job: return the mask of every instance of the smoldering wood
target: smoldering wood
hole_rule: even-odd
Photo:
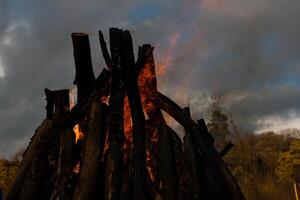
[[[219,153],[220,156],[222,157],[226,155],[234,146],[231,142],[227,144]]]
[[[176,165],[174,149],[173,145],[172,138],[169,131],[167,126],[163,124],[158,129],[159,136],[158,141],[158,157],[159,155],[158,164],[159,177],[162,182],[163,193],[164,199],[168,200],[170,199],[174,200],[178,200],[178,183],[176,169]]]
[[[99,36],[99,40],[102,53],[102,55],[109,70],[113,69],[112,68],[112,61],[109,53],[107,47],[106,43],[104,39],[104,37],[102,31],[100,31],[98,32]]]
[[[75,63],[76,72],[75,79],[73,83],[76,84],[78,89],[77,92],[78,97],[77,100],[78,103],[82,101],[82,99],[86,94],[87,90],[89,90],[95,79],[94,73],[93,71],[89,39],[88,34],[82,33],[73,33],[71,34],[73,45],[73,52]]]
[[[122,30],[114,28],[110,28],[110,47],[112,62],[112,67],[111,74],[112,72],[111,88],[109,102],[110,115],[109,126],[109,140],[110,144],[109,148],[108,153],[107,173],[111,173],[111,175],[106,177],[105,183],[108,188],[106,195],[106,200],[117,200],[119,199],[123,166],[123,153],[124,131],[124,111],[125,85],[125,77],[123,65],[121,65],[121,42]]]
[[[90,113],[88,117],[88,131],[85,137],[83,147],[82,157],[80,165],[79,179],[74,192],[73,199],[78,200],[84,199],[85,200],[94,199],[97,191],[97,187],[94,187],[100,183],[101,174],[103,178],[103,175],[100,170],[101,168],[101,161],[103,153],[105,143],[106,125],[106,118],[107,106],[100,102],[95,102],[91,104]]]
[[[205,162],[210,168],[209,172],[214,178],[215,183],[214,187],[215,193],[221,195],[223,199],[245,199],[237,184],[234,178],[228,169],[216,150],[211,143],[206,134],[203,133],[203,130],[199,130],[199,126],[190,118],[186,116],[180,107],[170,99],[162,94],[161,93],[157,93],[156,97],[152,97],[156,105],[165,111],[170,115],[184,127],[191,132],[197,144],[197,149],[199,153],[203,156]]]
[[[144,200],[148,196],[146,188],[147,175],[146,162],[146,148],[145,123],[145,119],[139,91],[136,69],[135,68],[135,64],[133,48],[132,39],[129,31],[123,31],[121,39],[121,65],[123,65],[126,74],[127,92],[130,108],[132,120],[133,128],[132,134],[133,142],[133,171],[133,200]]]

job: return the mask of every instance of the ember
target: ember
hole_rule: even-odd
[[[228,150],[217,152],[213,145],[213,139],[207,129],[204,121],[195,122],[190,116],[188,108],[181,108],[169,98],[158,92],[153,52],[154,48],[148,44],[142,45],[139,49],[137,62],[134,58],[132,39],[129,31],[110,28],[110,53],[108,52],[105,41],[100,31],[99,36],[102,53],[108,69],[104,69],[96,79],[93,72],[88,35],[83,33],[72,33],[76,71],[76,77],[74,82],[77,86],[77,105],[72,97],[69,103],[68,90],[53,91],[46,89],[47,109],[46,118],[36,131],[24,156],[16,178],[6,196],[6,200],[31,199],[63,199],[86,200],[90,199],[121,200],[135,200],[162,199],[166,200],[229,199],[238,200],[244,198],[236,182],[221,158]],[[184,142],[181,141],[176,132],[168,126],[161,110],[165,111],[185,128]],[[178,37],[177,35],[171,41],[174,46]],[[167,64],[171,64],[170,60],[166,60]]]

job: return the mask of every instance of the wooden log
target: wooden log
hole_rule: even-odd
[[[98,189],[98,185],[100,182],[100,175],[102,175],[100,170],[101,168],[101,159],[102,159],[105,142],[106,124],[106,105],[100,102],[95,102],[91,104],[91,110],[88,119],[88,131],[84,141],[82,157],[80,164],[79,180],[76,186],[73,198],[75,200],[91,200],[96,198],[94,196]]]
[[[199,129],[199,126],[191,118],[187,117],[180,107],[170,99],[160,93],[153,97],[154,103],[159,107],[164,110],[183,126],[192,133],[193,136],[197,145],[198,152],[203,156],[204,162],[208,165],[210,170],[209,172],[214,178],[214,185],[215,193],[219,195],[223,199],[231,199],[235,200],[245,199],[241,191],[234,178],[230,172],[214,147],[202,129]]]
[[[56,180],[57,174],[56,170],[58,165],[59,143],[59,136],[57,136],[54,141],[50,148],[41,147],[38,151],[39,151],[38,156],[36,157],[31,165],[30,170],[28,171],[21,191],[20,198],[26,200],[26,199],[30,200],[35,199],[48,199],[49,195],[52,190],[54,183],[55,178]],[[54,118],[56,120],[60,120],[69,110],[69,90],[57,90],[55,91],[51,91],[51,95],[54,101],[54,105],[55,109]]]
[[[159,176],[162,183],[162,187],[164,199],[168,200],[170,199],[174,200],[178,200],[178,185],[176,169],[176,164],[173,146],[172,143],[172,139],[170,133],[167,126],[165,125],[161,125],[158,130],[159,135],[158,144],[159,159],[158,160]]]
[[[119,198],[122,179],[123,161],[123,153],[124,131],[123,123],[124,117],[124,108],[125,86],[124,68],[121,64],[121,41],[122,31],[115,28],[110,28],[110,45],[112,61],[112,70],[111,91],[109,101],[110,108],[109,133],[109,140],[110,144],[108,152],[108,160],[106,174],[110,174],[106,178],[105,183],[107,187],[105,198],[107,200],[118,200]]]
[[[69,129],[64,132],[60,134],[60,141],[59,157],[58,168],[57,170],[58,176],[51,194],[50,199],[51,200],[63,199],[66,200],[71,199],[72,195],[74,178],[73,174],[74,162],[73,157],[73,153],[75,141],[75,134],[73,130]]]
[[[121,48],[121,63],[124,67],[126,72],[127,94],[128,96],[131,114],[133,127],[133,171],[134,169],[133,178],[133,200],[145,200],[147,196],[146,183],[147,178],[146,159],[146,149],[145,122],[145,118],[142,105],[138,86],[137,73],[136,73],[132,39],[129,31],[123,31],[122,35]]]
[[[87,111],[91,102],[92,102],[96,99],[100,99],[102,95],[107,95],[108,81],[110,77],[110,73],[104,69],[98,77],[91,88],[89,90],[86,96],[82,102],[77,104],[63,119],[59,121],[49,120],[44,120],[41,125],[37,130],[24,156],[17,173],[15,179],[12,183],[6,195],[5,200],[17,200],[18,196],[27,172],[35,158],[40,154],[39,149],[42,148],[48,149],[51,144],[51,141],[62,131],[60,130],[72,129],[85,114]]]
[[[23,159],[20,164],[20,166],[17,172],[15,180],[14,180],[10,186],[5,198],[7,200],[15,200],[19,199],[19,197],[26,175],[32,164],[36,158],[37,151],[40,143],[40,141],[43,136],[48,129],[53,125],[53,121],[51,120],[45,119],[47,120],[44,120],[36,131],[31,141],[30,145],[27,149]]]
[[[95,78],[92,65],[91,53],[90,49],[89,38],[87,34],[83,33],[72,33],[71,35],[73,44],[74,56],[76,70],[76,74],[74,82],[74,84],[76,84],[78,89],[77,92],[78,97],[77,100],[78,103],[81,102],[84,97],[91,86],[95,80]]]
[[[104,39],[103,33],[101,31],[97,32],[99,33],[99,37],[100,45],[102,52],[103,57],[108,68],[110,71],[112,68],[112,62],[111,58],[107,49],[106,43]]]
[[[198,200],[202,199],[203,195],[202,192],[205,188],[201,188],[201,179],[203,179],[206,177],[201,177],[200,174],[200,167],[201,163],[199,163],[199,159],[198,159],[196,146],[193,138],[191,132],[187,129],[185,129],[185,134],[183,140],[184,140],[184,144],[185,154],[187,158],[186,160],[188,163],[190,175],[191,187],[189,191],[188,198],[189,199]],[[182,110],[187,117],[191,118],[191,115],[189,107],[186,107],[182,109]]]
[[[222,157],[226,155],[234,146],[231,142],[227,144],[219,153],[220,156]]]

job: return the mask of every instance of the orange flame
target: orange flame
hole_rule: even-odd
[[[158,76],[163,75],[168,71],[170,67],[173,63],[173,52],[178,42],[179,36],[180,36],[178,32],[175,32],[169,36],[168,39],[168,47],[166,51],[162,53],[160,58],[158,58],[158,61],[156,65],[157,67],[157,74]]]

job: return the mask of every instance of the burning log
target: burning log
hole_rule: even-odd
[[[207,173],[213,177],[214,177],[214,181],[213,190],[214,194],[219,195],[219,198],[224,199],[230,199],[235,200],[245,199],[237,184],[234,178],[226,166],[216,150],[213,146],[205,133],[191,118],[187,117],[180,107],[170,99],[159,92],[153,99],[154,103],[159,107],[164,110],[180,123],[181,125],[192,133],[196,143],[199,154],[203,156],[204,162],[209,166],[209,170]]]
[[[100,170],[101,168],[101,161],[104,148],[106,129],[106,113],[107,107],[104,103],[96,102],[91,104],[91,109],[90,114],[88,118],[88,131],[85,138],[83,148],[82,159],[80,163],[80,167],[79,178],[78,182],[76,186],[73,198],[75,200],[79,200],[83,199],[87,200],[95,198],[94,194],[98,191],[96,186],[100,184],[100,176],[103,175]]]
[[[127,92],[130,108],[132,118],[133,130],[133,167],[134,172],[133,175],[133,200],[142,200],[146,199],[147,195],[146,186],[146,176],[147,172],[146,167],[146,154],[145,119],[138,87],[137,76],[135,65],[133,48],[131,35],[130,35],[129,31],[125,31],[122,33],[121,58],[121,63],[124,67],[126,71],[127,79],[126,77],[127,87]]]
[[[106,169],[108,176],[106,176],[105,185],[108,187],[106,191],[105,198],[107,200],[115,200],[119,199],[123,166],[123,151],[124,131],[123,122],[124,118],[124,114],[123,107],[124,109],[125,86],[125,82],[124,69],[121,63],[121,46],[122,30],[111,28],[110,31],[110,45],[112,60],[112,71],[111,69],[112,76],[111,89],[109,103],[110,107],[109,134],[109,144],[107,169]]]
[[[162,186],[162,193],[164,197],[165,200],[178,200],[178,182],[176,170],[176,164],[173,144],[172,139],[170,132],[169,127],[165,125],[161,125],[158,130],[159,137],[158,142],[158,149],[159,155],[158,164],[159,172],[159,176]]]

